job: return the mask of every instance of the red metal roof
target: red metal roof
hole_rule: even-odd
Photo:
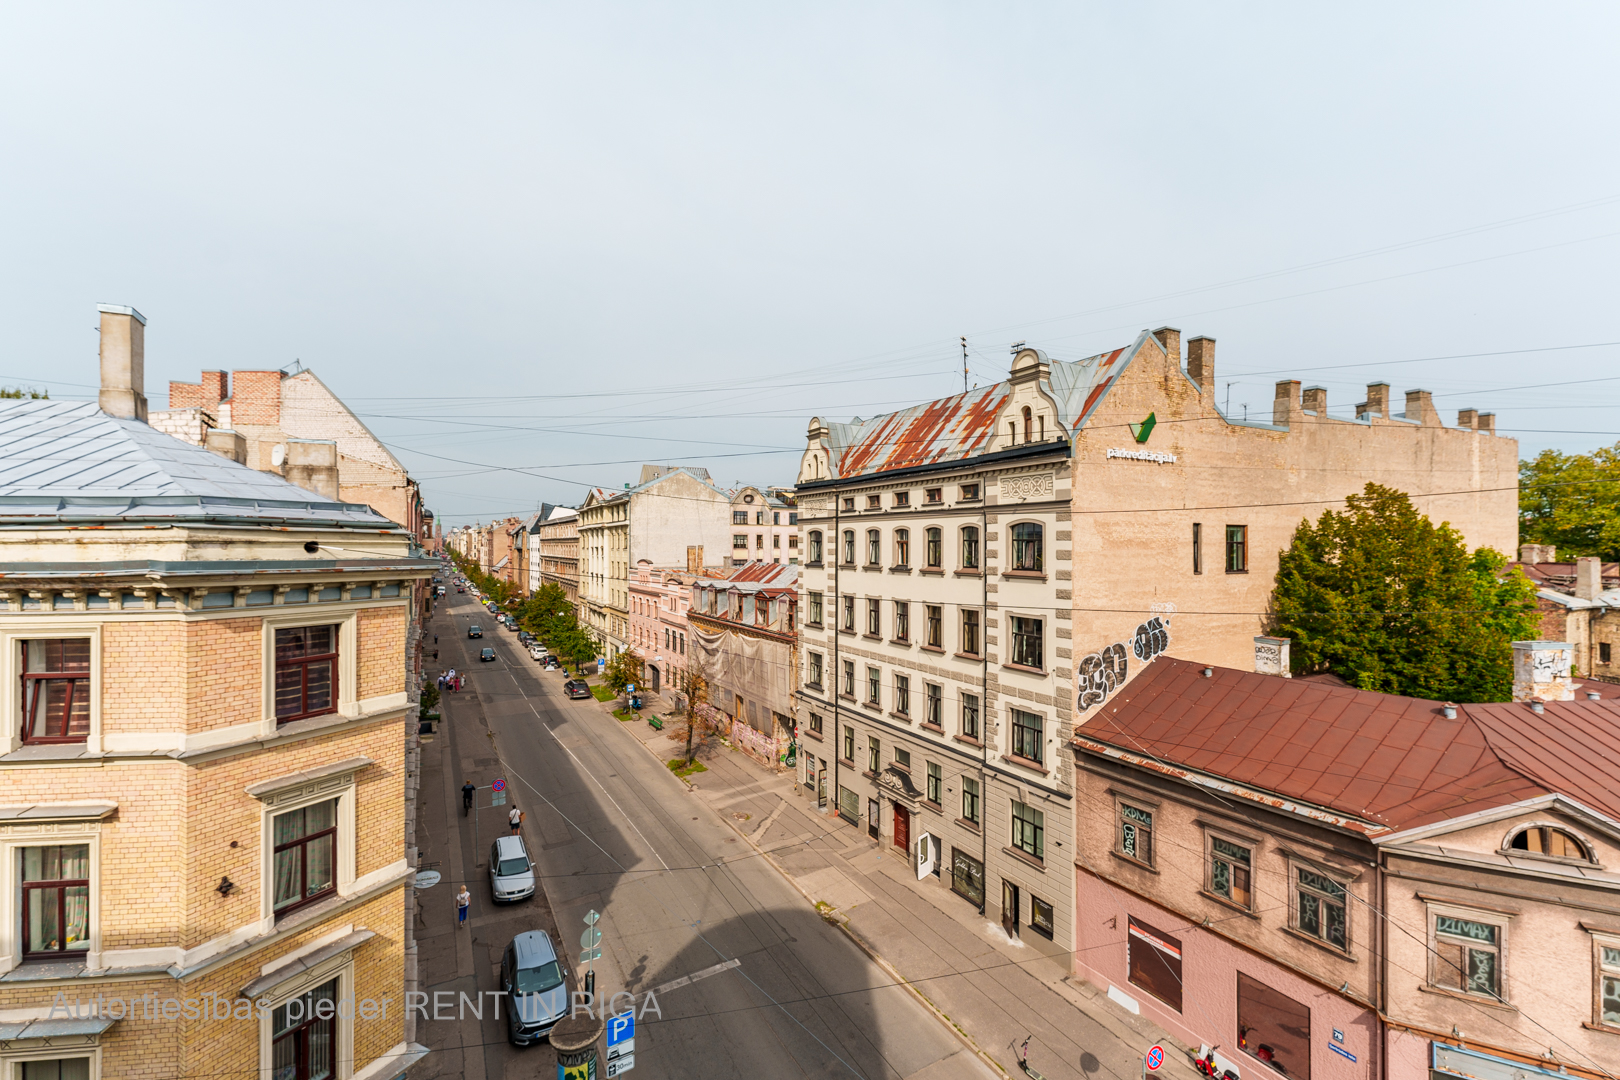
[[[1395,831],[1556,792],[1620,820],[1620,705],[1609,701],[1548,702],[1539,716],[1524,704],[1462,705],[1455,719],[1445,719],[1441,703],[1216,667],[1204,678],[1205,665],[1161,657],[1077,731],[1082,749],[1086,740],[1348,815]]]

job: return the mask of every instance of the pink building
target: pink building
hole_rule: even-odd
[[[629,617],[629,649],[644,661],[648,689],[652,692],[670,694],[677,704],[685,706],[680,690],[688,649],[689,630],[686,615],[690,605],[690,586],[693,581],[706,576],[705,572],[652,567],[648,560],[641,560],[631,574],[628,591]],[[718,575],[724,571],[713,570],[706,573]]]

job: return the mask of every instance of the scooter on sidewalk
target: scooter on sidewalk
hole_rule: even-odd
[[[1019,1048],[1018,1063],[1024,1074],[1034,1080],[1046,1080],[1043,1075],[1028,1064],[1027,1059],[1027,1049],[1032,1037],[1031,1033],[1024,1041]]]

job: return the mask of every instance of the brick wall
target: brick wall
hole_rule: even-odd
[[[184,724],[189,696],[186,683],[189,670],[183,659],[188,630],[183,622],[107,621],[102,628],[102,676],[100,681],[102,728],[104,734],[178,730]]]
[[[186,624],[186,730],[194,732],[252,723],[262,719],[263,625],[259,618],[236,618]]]
[[[278,371],[238,371],[234,373],[235,387],[231,400],[231,413],[233,424],[252,425],[276,425],[280,422],[282,374]]]
[[[407,613],[402,607],[361,609],[358,618],[358,677],[357,698],[361,700],[406,691],[405,672],[405,643],[407,624]]]

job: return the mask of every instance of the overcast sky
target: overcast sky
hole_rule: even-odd
[[[1165,324],[1218,338],[1217,378],[1234,414],[1268,415],[1276,378],[1327,385],[1331,412],[1349,416],[1369,380],[1431,390],[1448,424],[1462,406],[1494,411],[1525,457],[1546,446],[1580,451],[1620,439],[1620,331],[1615,301],[1620,212],[1615,5],[1218,5],[852,4],[758,5],[144,5],[0,7],[0,382],[86,396],[96,383],[96,303],[133,304],[147,316],[147,395],[162,409],[168,379],[196,380],[199,370],[311,366],[421,478],[430,503],[450,525],[582,498],[587,484],[622,485],[643,461],[707,465],[720,482],[792,483],[807,418],[867,416],[961,389],[960,335],[968,335],[973,382],[1004,378],[1014,340],[1075,360]]]

